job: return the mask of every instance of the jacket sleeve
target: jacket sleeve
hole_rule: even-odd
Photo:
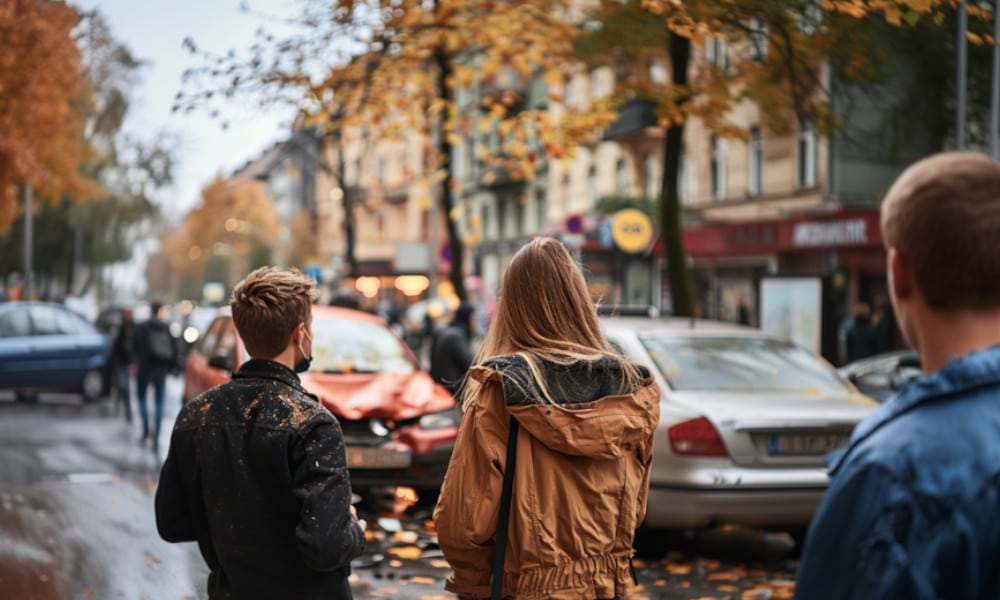
[[[463,598],[489,598],[491,575],[505,458],[505,442],[497,438],[507,435],[507,425],[500,422],[476,401],[464,416],[460,426],[453,453],[434,514],[434,519],[440,546],[453,571],[445,588]],[[479,387],[478,394],[502,393],[499,382],[488,382]]]
[[[178,435],[174,433],[165,461],[161,469],[155,496],[155,515],[158,532],[162,539],[169,542],[197,541],[199,531],[198,522],[204,522],[204,515],[194,515],[188,497],[201,497],[200,490],[186,488],[197,485],[198,476],[192,469],[186,470],[181,467],[178,453],[182,443],[178,439]]]
[[[346,569],[352,559],[360,555],[365,550],[365,536],[356,519],[350,512],[352,494],[347,466],[343,436],[339,423],[327,414],[307,422],[298,438],[293,442],[292,461],[293,495],[302,502],[299,524],[295,530],[299,549],[306,565],[315,570],[324,571]]]
[[[639,458],[642,468],[642,478],[637,499],[636,514],[636,527],[641,526],[646,515],[654,442],[654,438],[658,427],[660,414],[659,389],[655,383],[649,383],[656,391],[655,398],[650,405],[646,420],[650,424],[648,438],[640,451]]]
[[[919,594],[886,595],[876,592],[876,588],[901,590],[909,588],[907,570],[897,563],[907,558],[892,539],[896,534],[891,515],[903,496],[894,487],[888,474],[879,467],[868,465],[858,468],[847,464],[833,479],[810,526],[796,579],[795,599],[812,600],[846,600],[870,598],[925,598]]]
[[[132,339],[132,353],[135,361],[141,364],[145,364],[148,363],[146,352],[145,350],[147,333],[146,330],[146,323],[140,323],[135,326]]]

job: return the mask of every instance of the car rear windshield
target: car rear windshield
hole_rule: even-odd
[[[807,351],[789,342],[764,338],[740,337],[691,337],[645,336],[640,339],[650,356],[672,388],[676,390],[763,391],[803,391],[846,392],[850,391],[832,368]]]
[[[329,320],[314,319],[312,324],[313,342],[313,362],[310,371],[330,373],[383,373],[408,374],[414,372],[416,368],[400,341],[381,323],[341,319]]]

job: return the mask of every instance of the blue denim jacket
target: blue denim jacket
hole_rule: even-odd
[[[795,598],[803,600],[898,599],[1000,599],[1000,345],[950,361],[938,372],[914,380],[857,426],[847,447],[827,457],[832,482],[810,527],[797,578]]]

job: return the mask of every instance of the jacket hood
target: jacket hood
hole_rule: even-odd
[[[618,393],[623,374],[618,362],[610,357],[594,361],[579,361],[565,365],[536,358],[536,363],[554,404],[546,401],[524,357],[516,356],[493,357],[471,371],[471,375],[481,382],[493,380],[501,382],[507,411],[537,440],[552,450],[565,454],[607,459],[618,458],[634,451],[649,440],[658,420],[659,392],[645,368],[639,367],[643,380],[636,389],[626,393]]]

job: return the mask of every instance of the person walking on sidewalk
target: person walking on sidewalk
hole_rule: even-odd
[[[178,359],[176,342],[170,332],[168,324],[160,319],[162,304],[158,301],[151,301],[150,306],[150,318],[136,325],[134,336],[134,351],[137,367],[137,397],[142,429],[142,444],[150,440],[154,451],[158,451],[159,437],[166,391],[166,376],[178,368]],[[148,406],[148,393],[151,387],[153,394],[154,412],[151,423]]]
[[[920,355],[924,375],[910,382],[856,427],[846,448],[828,457],[831,484],[809,529],[797,577],[795,597],[802,600],[1000,598],[1000,381],[1000,162],[976,153],[940,153],[909,167],[891,187],[881,207],[881,231],[887,251],[888,286],[891,303],[904,337]]]
[[[464,378],[473,359],[472,342],[472,332],[475,314],[474,305],[462,301],[456,310],[450,323],[433,334],[430,355],[430,375],[434,380],[454,394],[458,393],[460,384]]]
[[[210,599],[241,599],[351,600],[350,561],[365,549],[364,521],[358,520],[353,506],[342,431],[336,418],[302,386],[297,373],[308,369],[312,356],[311,306],[316,294],[314,281],[301,273],[266,267],[254,271],[234,288],[231,303],[233,322],[251,357],[228,382],[204,392],[185,405],[177,418],[155,496],[156,523],[160,536],[168,542],[196,541],[209,568],[208,589]]]
[[[116,403],[121,403],[126,421],[131,424],[132,418],[131,406],[132,400],[131,384],[132,372],[135,368],[134,347],[134,323],[132,310],[124,307],[121,311],[122,321],[113,338],[110,358],[113,387]]]
[[[463,419],[434,515],[440,545],[453,570],[445,588],[463,598],[489,598],[495,577],[505,598],[545,598],[553,600],[609,599],[628,596],[634,583],[630,562],[635,532],[645,515],[654,432],[659,418],[659,390],[645,369],[614,353],[605,342],[584,278],[566,248],[554,238],[539,238],[528,243],[513,257],[504,275],[497,310],[462,391]],[[511,480],[509,525],[499,524],[505,475]],[[492,570],[497,538],[510,540],[502,554],[504,565],[497,573]]]

